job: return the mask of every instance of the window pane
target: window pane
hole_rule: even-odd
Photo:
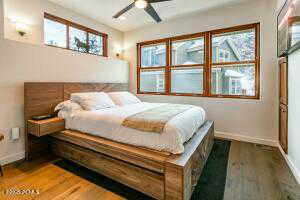
[[[240,95],[255,96],[255,65],[253,64],[238,64],[240,65],[213,66],[211,75],[212,79],[212,91],[211,89],[212,94],[229,95]]]
[[[174,93],[187,93],[202,94],[203,92],[203,68],[201,67],[183,67],[179,68],[173,69],[171,71],[171,92]]]
[[[298,21],[294,23],[293,23],[291,27],[291,46],[295,45],[296,43],[300,41],[300,22]]]
[[[103,55],[103,40],[102,36],[93,34],[91,33],[89,33],[89,53],[95,54],[98,55]]]
[[[76,50],[82,52],[88,52],[87,49],[88,49],[87,44],[87,32],[84,31],[73,27],[70,27],[69,31],[70,37],[70,49]]]
[[[165,71],[163,70],[148,70],[142,69],[140,75],[140,91],[143,92],[165,92]]]
[[[199,64],[203,64],[204,62],[204,38],[200,38],[191,40],[178,41],[172,42],[172,65],[180,65]]]
[[[227,33],[218,35],[214,35],[212,38],[212,59],[213,63],[228,62],[235,62],[251,60],[255,60],[255,31],[256,30],[252,29],[251,30],[236,32]]]
[[[159,44],[157,45],[145,46],[141,48],[141,66],[144,67],[150,67],[161,66],[165,66],[166,64],[166,45],[164,44]]]
[[[63,24],[47,19],[44,19],[44,40],[45,44],[50,45],[56,46],[64,48],[68,47],[67,46],[67,26]]]

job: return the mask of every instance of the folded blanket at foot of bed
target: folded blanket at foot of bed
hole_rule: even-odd
[[[149,132],[162,133],[166,124],[173,118],[177,115],[186,111],[194,107],[192,105],[176,104],[167,104],[165,105],[164,105],[146,110],[130,116],[125,119],[122,123],[122,125],[131,128],[146,132]]]

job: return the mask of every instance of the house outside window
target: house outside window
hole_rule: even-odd
[[[219,53],[218,56],[219,56],[218,58],[219,62],[230,62],[230,51],[226,49],[219,49]]]
[[[164,79],[163,77],[162,79],[162,74],[158,75],[156,75],[156,91],[158,92],[164,89],[164,84],[165,86]]]

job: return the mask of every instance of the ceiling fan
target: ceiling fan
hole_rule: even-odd
[[[113,18],[118,18],[126,12],[133,8],[134,7],[136,7],[140,9],[144,9],[154,20],[158,23],[162,21],[161,19],[151,4],[154,3],[156,3],[168,1],[173,1],[171,0],[134,0],[134,2],[120,11],[115,15],[114,14]]]

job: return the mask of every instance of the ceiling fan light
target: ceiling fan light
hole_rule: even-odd
[[[138,0],[136,1],[135,2],[135,6],[140,9],[142,9],[146,8],[148,4],[147,1],[143,0]]]

